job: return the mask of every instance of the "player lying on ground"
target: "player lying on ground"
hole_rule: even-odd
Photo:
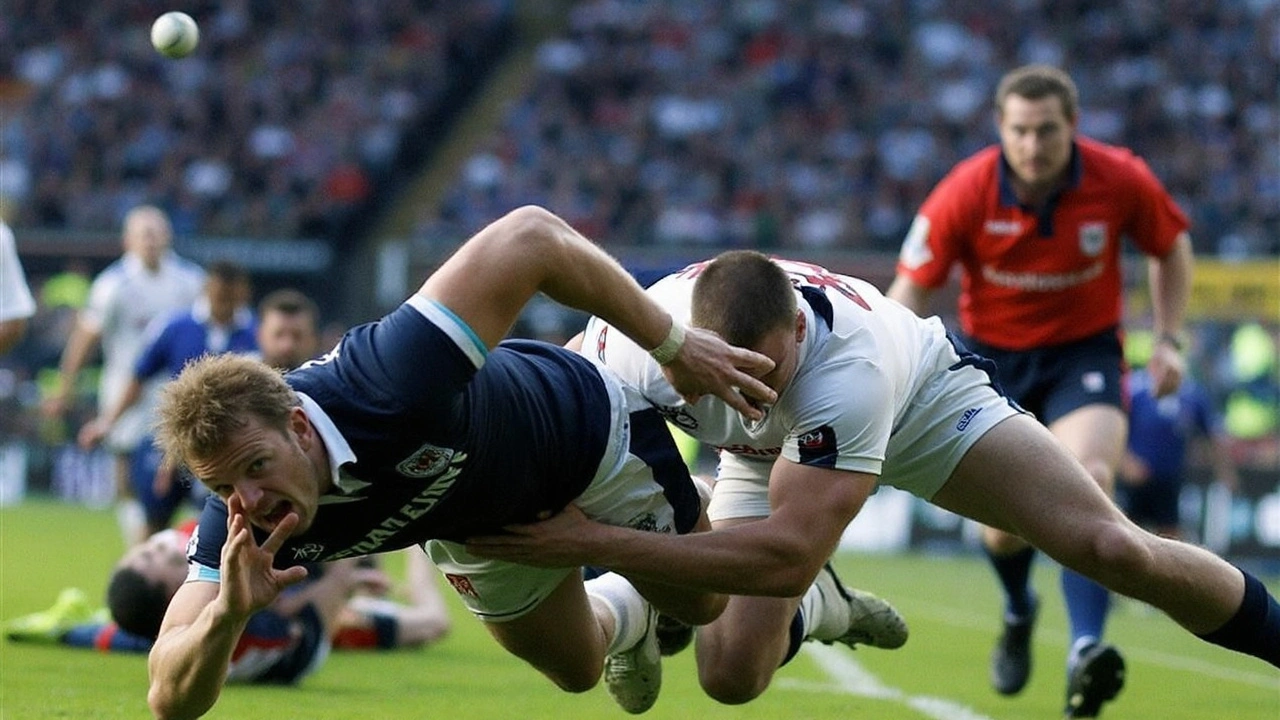
[[[390,582],[381,571],[354,561],[341,561],[333,572],[313,576],[252,617],[233,654],[228,671],[228,682],[294,684],[320,667],[331,647],[342,650],[417,648],[436,642],[449,631],[450,620],[428,559],[417,549],[406,550],[406,604],[386,597]],[[128,551],[114,569],[108,591],[109,608],[95,609],[79,588],[66,588],[51,609],[6,622],[6,636],[13,641],[50,643],[115,652],[149,652],[168,603],[187,575],[185,551],[194,522],[156,534]],[[111,619],[114,614],[129,630]]]

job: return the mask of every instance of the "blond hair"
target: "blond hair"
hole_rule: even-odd
[[[216,355],[206,355],[188,363],[178,377],[163,387],[155,429],[156,443],[167,459],[176,466],[184,465],[193,459],[207,459],[224,450],[232,435],[246,426],[250,418],[257,418],[267,426],[285,432],[291,408],[301,405],[298,396],[284,380],[281,372],[257,360],[241,355],[228,353]]]

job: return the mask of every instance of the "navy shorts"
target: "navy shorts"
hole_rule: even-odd
[[[162,496],[156,495],[153,490],[155,477],[163,457],[161,451],[155,447],[153,438],[147,435],[131,453],[130,462],[130,478],[135,497],[143,507],[148,524],[153,528],[165,528],[169,526],[177,510],[191,494],[190,478],[182,473],[176,473],[168,492]]]
[[[1124,384],[1126,370],[1121,342],[1117,330],[1113,329],[1070,343],[1019,351],[1007,350],[987,345],[971,338],[964,338],[964,344],[971,350],[994,361],[997,367],[997,376],[1004,393],[1047,425],[1086,405],[1103,404],[1127,410],[1127,395]]]

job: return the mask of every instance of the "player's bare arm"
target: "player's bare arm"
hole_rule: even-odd
[[[904,275],[898,274],[885,293],[886,297],[896,301],[922,316],[926,315],[933,290],[917,283]]]
[[[868,474],[818,468],[777,460],[770,478],[772,514],[763,520],[703,533],[666,535],[595,523],[572,506],[546,522],[508,527],[509,534],[472,538],[467,548],[478,555],[534,565],[558,567],[580,565],[602,566],[633,578],[729,594],[792,597],[803,594],[837,545],[844,530],[873,490],[877,478]]]
[[[61,416],[66,410],[75,386],[76,379],[101,337],[101,332],[80,318],[76,323],[64,349],[59,365],[59,376],[57,385],[54,391],[41,407],[46,416],[55,417]]]
[[[1189,234],[1185,232],[1180,233],[1169,253],[1161,258],[1151,258],[1148,262],[1148,280],[1152,296],[1153,326],[1157,339],[1147,370],[1152,379],[1155,397],[1162,397],[1176,391],[1182,380],[1185,370],[1185,363],[1180,346],[1186,308],[1189,300],[1193,261],[1192,247]]]
[[[636,281],[608,254],[549,211],[531,206],[514,210],[480,231],[424,283],[418,294],[444,305],[466,323],[490,349],[507,335],[526,303],[540,291],[558,302],[605,319],[645,348],[670,348],[675,354],[664,368],[677,391],[690,398],[712,393],[751,418],[759,415],[746,398],[772,404],[777,395],[756,378],[772,369],[772,361],[762,355],[729,345],[713,333],[693,328],[684,329],[683,342],[676,337],[682,328],[673,327],[672,316],[646,295]]]
[[[179,589],[170,604],[148,662],[150,681],[148,703],[154,715],[165,720],[196,718],[208,711],[219,697],[235,647],[251,615],[270,604],[284,588],[305,578],[306,570],[300,566],[277,571],[271,566],[274,555],[297,524],[297,515],[291,514],[285,517],[261,546],[257,545],[235,497],[229,501],[228,539],[222,550],[222,583],[188,582]]]
[[[137,377],[132,377],[125,388],[124,392],[113,408],[84,424],[77,436],[77,442],[82,448],[87,450],[97,446],[123,414],[137,403],[142,396],[144,389],[142,383]]]

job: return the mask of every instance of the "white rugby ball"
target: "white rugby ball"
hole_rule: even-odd
[[[152,25],[150,35],[152,44],[159,53],[171,58],[181,58],[191,53],[199,42],[199,32],[197,24],[187,13],[172,11],[159,16]]]

